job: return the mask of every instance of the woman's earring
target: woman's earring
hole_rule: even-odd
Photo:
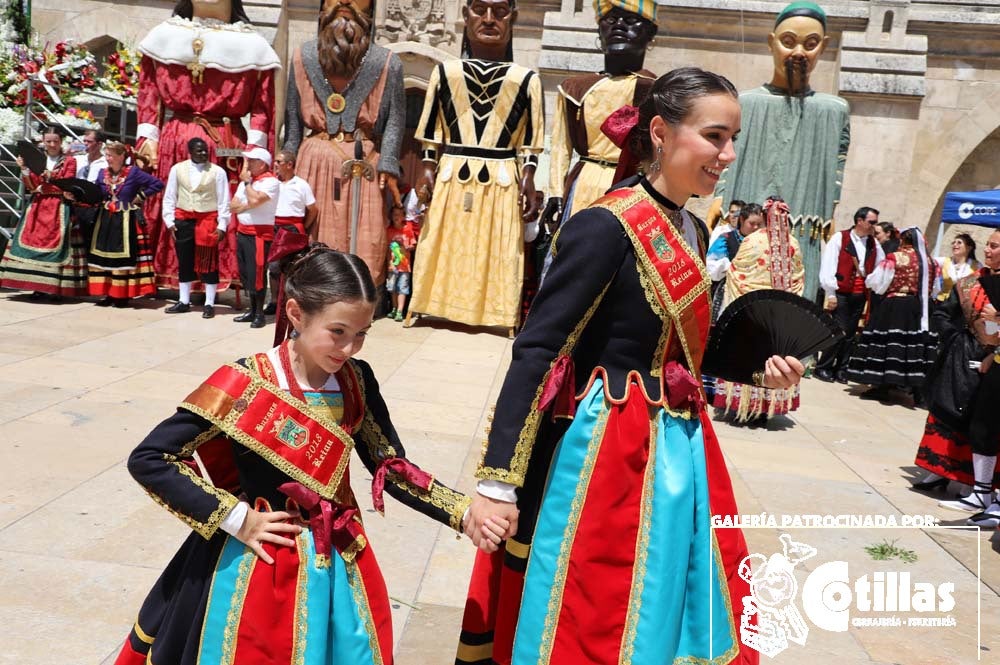
[[[648,168],[648,173],[653,174],[659,172],[661,167],[660,160],[662,158],[663,150],[661,145],[656,148],[655,157],[651,162]]]
[[[300,337],[300,333],[297,329],[293,329],[289,335],[290,339],[295,340],[299,338]]]

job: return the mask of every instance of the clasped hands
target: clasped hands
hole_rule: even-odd
[[[519,512],[515,504],[490,498],[477,493],[473,497],[463,525],[465,534],[470,538],[477,547],[487,553],[491,553],[497,551],[501,542],[516,535],[517,531]]]

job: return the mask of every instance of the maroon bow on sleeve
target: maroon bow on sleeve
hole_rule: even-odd
[[[432,476],[404,458],[391,457],[382,461],[376,470],[372,483],[372,492],[373,506],[380,514],[384,514],[384,496],[383,496],[387,473],[392,472],[400,476],[406,481],[426,491],[430,491],[433,481]]]
[[[553,420],[557,417],[567,417],[572,418],[575,414],[576,405],[575,394],[575,365],[573,359],[567,355],[561,355],[555,361],[542,391],[539,401],[538,410],[544,412],[551,408],[551,416]]]

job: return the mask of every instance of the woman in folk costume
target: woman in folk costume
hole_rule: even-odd
[[[95,225],[88,256],[88,285],[90,295],[103,297],[95,304],[102,306],[126,307],[131,298],[155,294],[156,288],[153,270],[151,248],[146,231],[143,204],[148,197],[163,190],[164,183],[135,165],[125,164],[132,150],[125,144],[113,141],[106,144],[105,148],[108,167],[99,172],[97,179],[105,200]]]
[[[708,234],[705,225],[682,208],[690,196],[710,194],[723,168],[733,159],[733,141],[741,117],[734,87],[725,77],[686,67],[658,79],[632,121],[631,141],[649,176],[631,178],[564,224],[553,246],[554,260],[514,347],[512,362],[500,393],[466,529],[473,533],[487,515],[520,516],[501,554],[477,554],[457,662],[565,665],[588,663],[646,665],[680,662],[755,663],[758,653],[740,643],[741,606],[750,589],[736,570],[747,551],[739,529],[711,530],[711,515],[738,513],[729,478],[697,378],[710,324],[709,280],[703,261]],[[769,388],[788,388],[798,382],[804,369],[797,360],[769,358],[762,379]],[[756,621],[746,614],[745,629],[753,631]]]
[[[741,245],[727,272],[723,309],[744,294],[764,289],[776,289],[802,296],[804,285],[804,268],[798,241],[790,234],[789,209],[781,198],[769,198],[763,207],[767,226],[749,235]],[[746,423],[752,427],[763,427],[771,416],[786,414],[799,408],[799,387],[774,390],[759,386],[744,385],[718,379],[713,405],[734,413],[736,423]]]
[[[876,293],[883,296],[856,344],[847,369],[847,379],[873,387],[861,395],[861,399],[885,399],[893,386],[910,389],[916,402],[922,402],[921,390],[937,355],[938,335],[930,330],[930,290],[937,271],[928,258],[924,237],[918,229],[911,227],[901,232],[899,249],[887,256],[866,279],[866,286]]]
[[[47,128],[42,136],[46,157],[46,168],[41,174],[35,174],[26,168],[23,159],[17,158],[26,192],[31,193],[31,201],[0,262],[0,287],[33,291],[36,296],[70,297],[87,295],[86,247],[83,236],[73,217],[69,197],[51,181],[59,179],[75,177],[77,165],[74,159],[63,155],[61,134],[54,128]]]
[[[961,279],[980,270],[981,266],[975,255],[976,249],[976,242],[968,233],[960,233],[951,241],[952,253],[950,257],[939,257],[935,259],[940,269],[940,273],[936,286],[937,293],[936,300],[943,303],[947,301],[954,286]]]
[[[982,269],[956,282],[947,301],[933,311],[932,326],[940,338],[940,354],[927,379],[925,397],[929,413],[915,463],[928,472],[913,487],[919,490],[946,489],[951,480],[973,487],[975,491],[967,497],[944,502],[945,507],[972,512],[981,511],[990,505],[993,488],[1000,487],[1000,476],[996,469],[997,437],[972,437],[974,429],[987,430],[983,423],[996,422],[996,410],[1000,395],[993,393],[981,394],[984,383],[983,375],[996,361],[994,355],[1000,343],[997,309],[988,299],[979,281],[980,277],[1000,274],[1000,231],[995,231],[987,241]],[[979,363],[978,370],[969,363]]]
[[[740,210],[733,221],[734,228],[721,234],[710,244],[706,258],[706,267],[712,281],[712,315],[713,321],[717,320],[722,308],[726,292],[727,274],[743,242],[764,223],[764,215],[762,207],[757,203],[741,204]]]
[[[240,0],[177,0],[172,17],[154,27],[137,46],[142,56],[139,74],[137,152],[149,161],[158,177],[166,183],[172,166],[188,159],[188,142],[195,137],[205,140],[209,150],[209,160],[223,166],[229,174],[231,194],[237,187],[240,168],[238,152],[259,146],[273,153],[275,138],[275,79],[282,64],[276,52],[251,24]],[[154,263],[159,285],[178,288],[178,265],[172,233],[164,233],[161,196],[151,197],[145,210],[151,240],[155,248]],[[220,290],[238,278],[235,222],[219,244]],[[224,159],[216,154],[220,148],[231,151]],[[248,129],[244,129],[243,118],[248,116]]]
[[[320,246],[286,257],[285,311],[293,329],[290,338],[269,351],[221,367],[183,401],[175,414],[156,427],[130,455],[128,469],[154,499],[194,529],[148,595],[115,664],[145,663],[283,665],[297,663],[392,664],[393,657],[390,606],[385,584],[366,535],[349,477],[349,456],[354,449],[373,477],[372,494],[376,510],[383,511],[383,488],[403,503],[459,531],[469,499],[437,482],[407,460],[369,364],[350,358],[360,350],[371,324],[378,292],[362,259]],[[498,519],[486,542],[497,543],[507,523]],[[305,250],[305,237],[284,233],[292,249]]]

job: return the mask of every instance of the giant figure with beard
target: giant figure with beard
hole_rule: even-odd
[[[316,239],[331,247],[358,254],[367,264],[377,285],[385,281],[386,223],[383,190],[387,189],[398,204],[399,155],[405,123],[405,106],[402,63],[396,55],[371,41],[375,0],[322,0],[317,39],[305,43],[294,52],[289,74],[285,124],[286,140],[284,148],[297,153],[297,174],[308,182],[316,196],[319,213],[313,232]],[[343,172],[345,162],[357,163],[359,175]]]
[[[274,137],[275,74],[280,68],[280,59],[268,43],[250,24],[240,0],[178,0],[172,18],[154,27],[139,45],[141,57],[138,105],[138,153],[147,158],[159,178],[165,182],[173,165],[188,159],[187,143],[197,137],[207,142],[210,160],[221,163],[230,175],[231,191],[235,191],[240,165],[238,159],[220,159],[216,151],[221,148],[237,153],[255,144],[273,151]],[[150,198],[145,209],[149,238],[156,248],[154,266],[159,285],[178,287],[178,264],[172,234],[163,229],[161,195]],[[205,289],[212,298],[217,284],[223,288],[238,277],[235,253],[235,224],[230,224],[230,231],[219,240],[209,229],[196,237],[196,243],[209,247],[219,243],[219,274],[205,278]],[[191,282],[180,284],[182,299],[193,286]],[[244,130],[242,119],[249,115],[249,131]]]
[[[544,138],[541,82],[536,72],[512,62],[512,29],[517,16],[515,0],[466,0],[462,11],[466,24],[462,59],[442,63],[432,71],[416,136],[423,144],[425,173],[417,185],[418,194],[425,197],[433,191],[414,267],[414,289],[409,312],[436,316],[471,325],[514,327],[518,324],[524,257],[523,222],[534,221],[538,212],[533,181],[539,153],[543,150]]]
[[[715,192],[725,210],[733,199],[760,203],[773,196],[780,196],[788,204],[793,235],[799,240],[805,270],[804,296],[812,300],[818,296],[821,244],[833,230],[833,214],[840,197],[844,170],[850,141],[850,109],[847,101],[837,96],[815,92],[809,85],[809,77],[830,39],[826,34],[826,13],[813,2],[792,2],[777,16],[774,30],[767,39],[774,61],[772,82],[740,94],[742,125],[741,139],[736,146],[737,159],[722,175]]]

